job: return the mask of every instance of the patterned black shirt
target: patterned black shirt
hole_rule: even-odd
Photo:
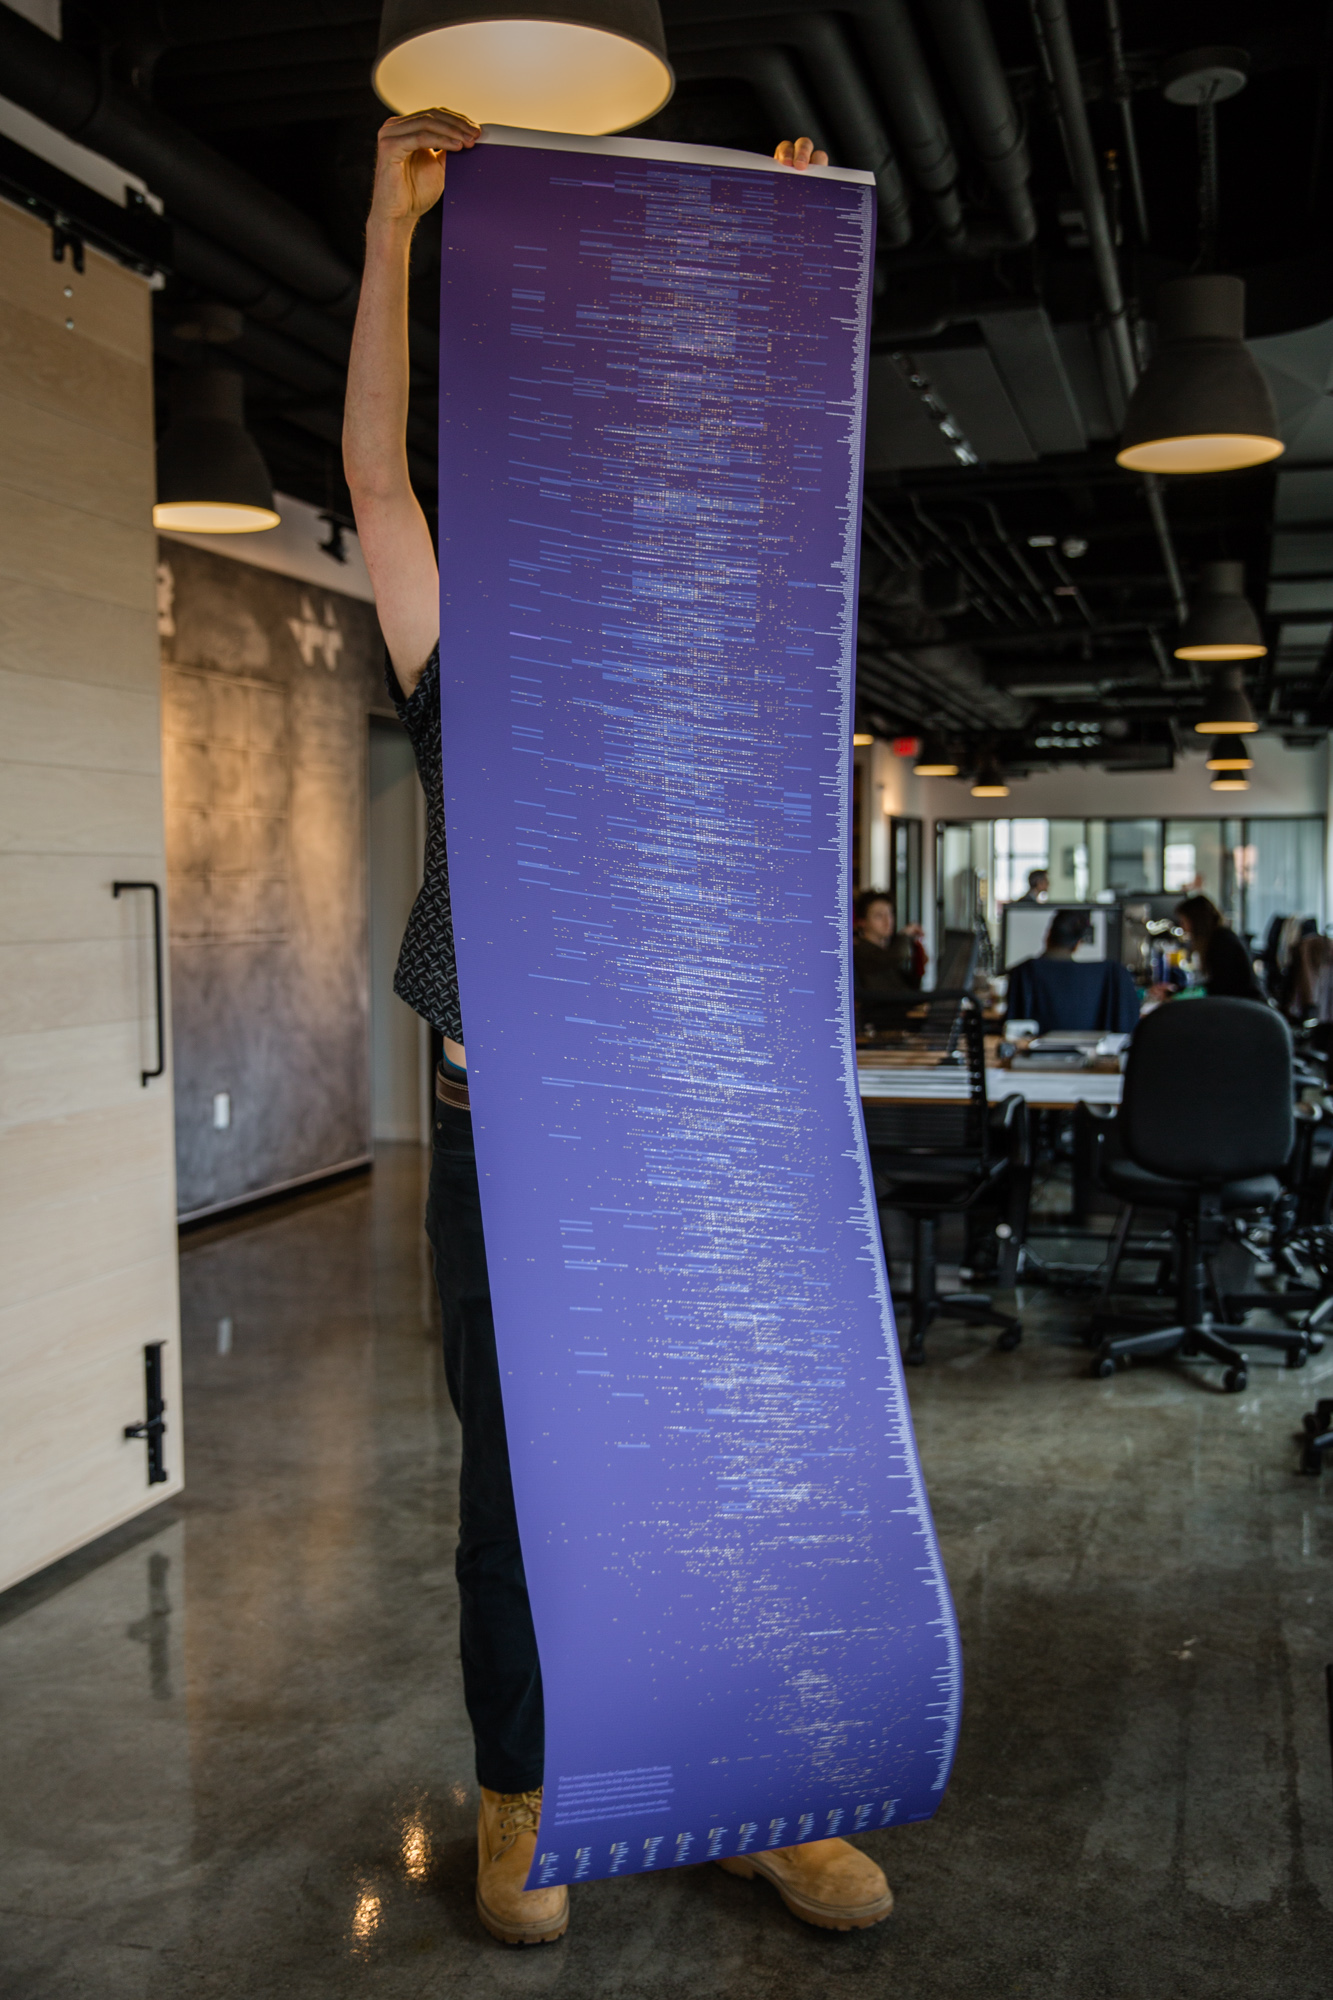
[[[394,992],[450,1040],[463,1041],[450,902],[443,792],[440,676],[438,643],[410,697],[404,697],[391,663],[385,667],[389,695],[411,741],[426,801],[426,832],[422,886],[409,917],[394,978]]]

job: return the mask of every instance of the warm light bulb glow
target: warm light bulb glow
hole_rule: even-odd
[[[398,113],[410,113],[426,105],[455,105],[478,123],[582,135],[609,134],[639,123],[657,112],[672,94],[672,71],[653,50],[626,37],[587,24],[517,18],[453,23],[413,37],[386,52],[376,66],[372,81],[380,97]]]
[[[280,524],[281,516],[272,509],[231,503],[178,501],[154,504],[153,523],[156,528],[195,533],[228,534],[251,533],[273,528]]]
[[[858,732],[853,735],[852,742],[855,747],[868,747],[874,744],[875,739],[873,734]]]
[[[1286,448],[1281,441],[1270,436],[1240,433],[1213,433],[1164,438],[1129,446],[1117,453],[1117,464],[1141,472],[1165,474],[1205,474],[1249,467],[1267,462],[1280,455]]]
[[[1199,661],[1226,661],[1264,657],[1269,649],[1262,644],[1222,643],[1182,644],[1174,648],[1174,656],[1179,659]]]
[[[1210,789],[1221,792],[1237,792],[1249,790],[1249,784],[1247,779],[1239,777],[1218,777],[1212,781]]]
[[[914,775],[921,777],[956,777],[959,772],[959,765],[949,762],[929,763],[919,762],[914,765]]]
[[[1236,771],[1253,769],[1253,759],[1244,755],[1217,755],[1206,760],[1206,768],[1210,771]]]
[[[1259,725],[1255,720],[1245,720],[1229,721],[1204,719],[1194,725],[1196,733],[1211,735],[1237,735],[1257,732]]]
[[[976,783],[971,788],[971,795],[978,798],[1005,797],[1009,796],[1009,787],[1002,783]]]

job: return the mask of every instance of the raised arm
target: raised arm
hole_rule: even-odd
[[[381,629],[401,688],[406,695],[415,687],[439,633],[438,572],[430,532],[410,479],[405,441],[410,379],[408,336],[408,280],[411,239],[420,217],[441,198],[447,154],[475,144],[479,129],[458,113],[437,109],[388,120],[380,131],[372,202],[367,228],[365,265],[348,372],[343,434],[344,466],[360,541],[374,588]]]

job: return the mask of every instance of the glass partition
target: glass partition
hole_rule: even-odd
[[[1049,901],[1055,904],[1088,902],[1091,894],[1087,823],[1083,820],[1051,820],[1049,824],[1048,855],[1047,867],[1050,880]]]
[[[993,821],[975,821],[958,823],[937,823],[936,902],[939,929],[969,929],[979,915],[991,921],[992,835]]]
[[[1317,817],[1044,820],[1035,818],[936,822],[936,937],[946,928],[967,928],[979,915],[998,945],[1001,908],[1026,893],[1029,870],[1044,867],[1050,876],[1049,904],[1208,895],[1235,929],[1261,946],[1274,916],[1313,917],[1322,924],[1325,910],[1325,821]]]
[[[1162,884],[1162,842],[1163,822],[1155,819],[1118,819],[1105,821],[1105,886],[1118,901],[1127,895],[1160,892]]]
[[[1013,819],[994,821],[994,898],[998,905],[1016,900],[1027,892],[1029,872],[1048,868],[1050,824],[1045,819]]]
[[[889,873],[899,927],[923,921],[922,858],[923,823],[920,818],[895,816],[889,820]]]
[[[1161,854],[1161,885],[1168,896],[1206,896],[1229,916],[1235,916],[1235,871],[1230,855],[1239,837],[1239,822],[1228,820],[1164,820]]]
[[[1243,836],[1234,856],[1241,881],[1244,929],[1261,948],[1273,916],[1313,917],[1322,923],[1324,907],[1324,821],[1309,819],[1254,819],[1243,822]]]

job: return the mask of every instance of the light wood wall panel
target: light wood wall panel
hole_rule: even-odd
[[[150,899],[110,895],[114,879],[165,881],[156,614],[150,299],[145,282],[90,250],[83,275],[52,259],[49,230],[24,212],[0,201],[0,1589],[178,1490],[182,1467],[171,1074],[142,1087],[139,1071],[155,1061]],[[143,1353],[148,1342],[164,1342],[168,1484],[148,1487],[145,1445],[122,1436],[144,1414]]]
[[[0,667],[30,674],[49,674],[55,678],[68,677],[74,664],[81,687],[112,686],[156,690],[159,676],[145,677],[145,662],[150,658],[157,621],[154,608],[116,605],[71,591],[60,592],[0,573]]]

